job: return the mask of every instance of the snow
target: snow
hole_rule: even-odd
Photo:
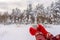
[[[60,33],[59,29],[60,31],[60,25],[46,25],[50,27],[45,29],[49,30],[47,31],[53,34],[55,37],[58,33],[59,35]]]
[[[6,25],[0,24],[0,40],[35,40],[35,37],[30,35],[29,30],[29,26],[30,28],[31,24],[27,25],[20,24],[16,24]],[[59,29],[60,31],[60,25],[44,25],[49,27],[45,27],[46,29],[47,30],[49,31],[47,32],[53,33],[51,34],[56,35],[60,33]]]
[[[27,29],[29,29],[29,25],[23,25],[13,24],[11,25],[0,25],[0,40],[34,40],[34,38],[29,34],[29,30]]]

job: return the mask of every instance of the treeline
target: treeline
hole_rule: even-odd
[[[30,4],[26,7],[28,8],[22,12],[21,11],[19,8],[12,9],[12,14],[11,12],[10,16],[8,12],[4,12],[4,14],[2,15],[0,15],[0,23],[8,24],[15,23],[24,24],[28,24],[39,23],[52,24],[60,24],[60,1],[54,2],[56,3],[52,2],[52,4],[49,6],[45,8],[44,8],[43,4],[37,4],[35,8],[33,10],[32,4]],[[58,5],[59,5],[59,6],[58,7]]]

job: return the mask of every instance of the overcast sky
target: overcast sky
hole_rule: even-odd
[[[39,3],[42,4],[44,4],[45,7],[49,6],[52,2],[52,1],[55,2],[55,0],[0,0],[0,11],[4,11],[2,10],[6,11],[4,10],[9,10],[13,8],[16,8],[17,7],[21,9],[21,10],[26,9],[27,5],[30,3],[32,3],[34,6]]]

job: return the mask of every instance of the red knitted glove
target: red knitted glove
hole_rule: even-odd
[[[35,28],[31,27],[30,27],[29,31],[31,35],[35,35],[37,31]]]

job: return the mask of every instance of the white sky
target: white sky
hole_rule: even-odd
[[[16,8],[17,7],[21,9],[21,10],[26,9],[28,3],[31,3],[35,6],[37,3],[44,4],[45,7],[49,6],[52,2],[52,1],[55,2],[55,0],[0,0],[0,11],[1,9],[4,10],[10,10],[12,8]]]

